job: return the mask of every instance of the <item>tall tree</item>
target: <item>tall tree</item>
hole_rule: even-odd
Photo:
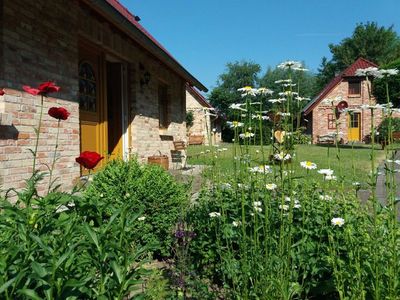
[[[365,24],[361,23],[357,25],[353,32],[352,36],[344,39],[338,44],[330,44],[329,47],[332,54],[332,58],[329,62],[324,56],[319,70],[318,79],[319,88],[322,88],[326,84],[337,74],[353,63],[357,58],[362,57],[378,64],[386,64],[400,57],[400,39],[397,33],[394,31],[393,26],[387,28],[380,26],[375,22],[368,22]]]
[[[303,97],[314,97],[316,92],[319,92],[316,88],[316,77],[311,72],[307,71],[292,71],[292,80],[295,85],[294,90],[299,92],[299,95]],[[281,92],[282,88],[280,84],[275,83],[276,81],[288,78],[288,70],[284,70],[279,68],[273,68],[269,67],[266,72],[259,81],[259,85],[263,87],[267,87],[275,92]]]
[[[236,62],[231,63],[227,63],[225,72],[219,76],[216,87],[212,90],[208,98],[213,106],[219,109],[223,113],[229,116],[229,112],[228,108],[230,104],[242,101],[240,94],[237,89],[247,86],[255,87],[259,79],[258,75],[261,70],[260,65],[253,62],[245,61]]]

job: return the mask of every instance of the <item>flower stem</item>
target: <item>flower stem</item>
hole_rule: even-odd
[[[52,177],[55,165],[56,160],[56,156],[58,147],[58,143],[60,127],[60,122],[61,120],[59,118],[58,122],[56,138],[56,142],[54,152],[52,163],[50,170],[49,179],[48,192],[49,194],[52,184]]]
[[[35,149],[33,153],[34,154],[33,163],[33,169],[32,174],[34,174],[36,170],[36,161],[38,148],[39,140],[40,133],[42,120],[43,110],[43,106],[44,98],[42,94],[41,97],[41,104],[40,108],[39,121],[37,130],[36,135]]]

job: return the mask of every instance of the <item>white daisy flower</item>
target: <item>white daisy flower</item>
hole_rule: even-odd
[[[290,210],[289,209],[289,205],[285,204],[281,205],[279,205],[279,209],[286,211]]]
[[[277,161],[278,160],[283,161],[291,159],[291,155],[290,154],[286,154],[282,152],[275,154],[274,157]]]
[[[339,217],[336,217],[331,219],[331,224],[334,226],[342,227],[345,223],[345,220],[344,219]]]
[[[218,212],[210,212],[209,215],[210,218],[216,218],[221,216],[222,215]]]
[[[333,175],[333,173],[334,171],[330,169],[321,169],[317,171],[318,173],[326,176],[331,175],[329,176]]]
[[[331,196],[327,195],[319,195],[319,199],[321,200],[328,201],[334,200],[333,199]]]
[[[236,121],[228,121],[227,124],[232,128],[243,127],[244,125],[244,123]]]
[[[147,218],[144,216],[142,216],[138,218],[138,221],[143,221]]]
[[[278,186],[274,183],[268,183],[270,184],[266,184],[266,188],[267,190],[271,190],[271,191],[276,189],[277,187]]]
[[[338,178],[336,176],[332,175],[326,175],[324,178],[324,180],[328,180],[327,181],[331,180],[335,180]]]
[[[248,138],[254,137],[254,133],[248,132],[243,133],[239,134],[239,137],[243,139]]]
[[[269,95],[273,94],[273,91],[264,87],[262,87],[257,90],[257,94],[264,95]]]
[[[309,170],[314,169],[318,168],[316,167],[318,166],[314,163],[310,161],[303,161],[301,162],[300,163],[301,167],[302,167]]]
[[[277,68],[284,69],[291,69],[302,68],[302,66],[301,62],[288,60],[281,63],[277,66]]]
[[[272,173],[272,168],[268,165],[260,165],[262,166],[257,166],[249,168],[249,171],[252,173]]]
[[[257,89],[255,89],[250,86],[245,86],[247,87],[240,88],[236,91],[238,91],[242,93],[242,97],[249,96],[256,96],[257,94]]]
[[[233,221],[232,223],[233,227],[239,227],[241,225],[241,221]]]
[[[256,208],[257,207],[261,207],[262,206],[262,202],[260,201],[254,201],[253,203],[253,207]]]
[[[356,70],[355,75],[355,76],[359,76],[363,77],[367,76],[378,77],[380,76],[380,74],[378,70],[378,68],[374,67],[367,67],[369,68],[358,69]]]

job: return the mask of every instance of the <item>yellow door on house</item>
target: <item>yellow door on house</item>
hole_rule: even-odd
[[[102,77],[101,67],[102,63],[100,54],[92,50],[81,48],[79,52],[80,59],[79,62],[79,108],[80,130],[80,138],[81,152],[88,151],[94,151],[106,157],[104,150],[105,134],[102,121],[104,112],[102,102]],[[99,163],[95,170],[101,167],[105,162],[104,160]],[[82,169],[83,174],[87,173],[87,170]]]
[[[348,140],[351,141],[360,141],[360,137],[361,121],[361,114],[359,113],[353,113],[349,115],[348,122]]]
[[[123,134],[123,82],[122,63],[110,62],[106,60],[105,54],[88,46],[84,47],[82,46],[79,53],[80,57],[79,70],[79,97],[80,119],[80,134],[81,152],[86,151],[94,151],[105,157],[95,169],[95,171],[105,165],[110,159],[123,158],[123,144],[122,140]],[[86,174],[88,170],[82,170],[82,174]]]
[[[108,143],[108,149],[109,159],[123,158],[123,145],[122,141],[123,133],[123,112],[122,108],[123,98],[122,69],[122,63],[108,62],[106,67],[107,71],[107,125]]]

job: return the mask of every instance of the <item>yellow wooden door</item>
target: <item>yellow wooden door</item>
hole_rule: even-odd
[[[79,98],[80,138],[81,152],[86,151],[94,151],[100,154],[106,158],[106,136],[103,121],[104,107],[102,99],[102,75],[101,68],[102,64],[101,55],[92,50],[84,49],[80,49],[79,76]],[[104,158],[95,169],[96,170],[105,164],[106,160]],[[82,173],[86,175],[87,171],[82,169]]]
[[[107,115],[108,149],[109,159],[123,158],[123,146],[122,139],[123,135],[122,116],[123,116],[122,109],[122,65],[119,63],[115,63],[107,62]]]
[[[348,140],[351,141],[360,141],[361,118],[361,114],[359,113],[353,113],[349,115],[348,122]]]

